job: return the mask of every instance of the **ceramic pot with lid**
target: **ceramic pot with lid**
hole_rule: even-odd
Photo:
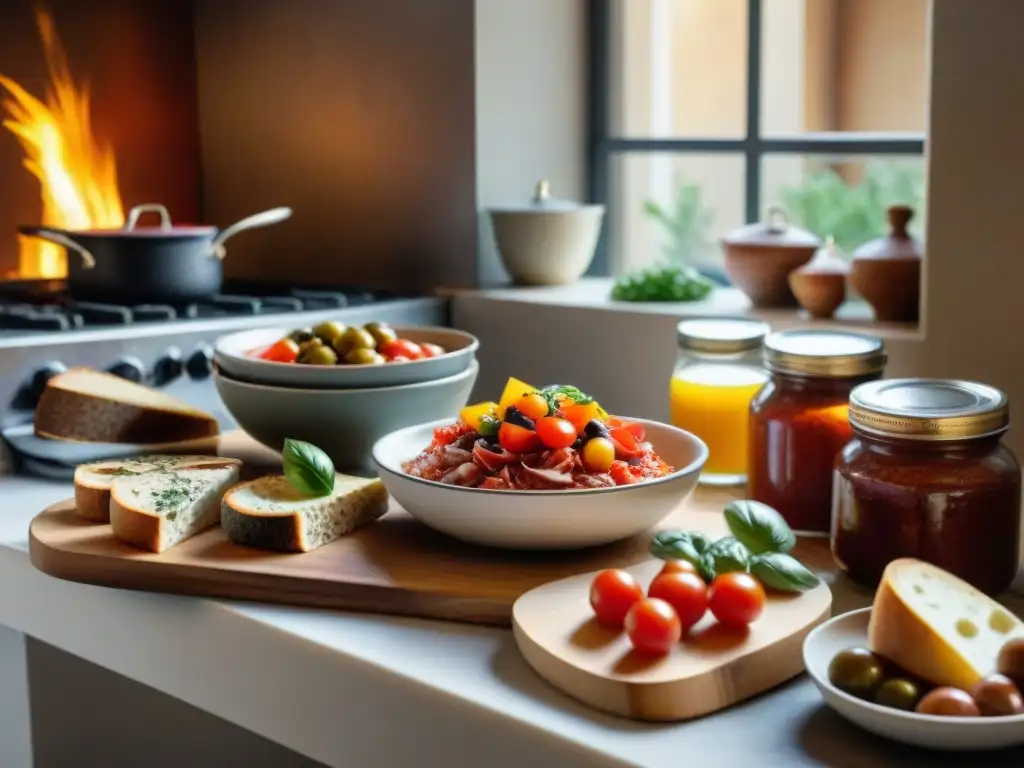
[[[771,208],[767,221],[747,225],[731,232],[723,240],[725,267],[734,284],[748,296],[755,307],[791,307],[797,304],[789,283],[789,274],[809,261],[821,245],[821,240],[813,233],[790,224],[783,209]]]
[[[560,285],[574,282],[584,274],[592,261],[601,230],[605,207],[598,204],[583,204],[552,198],[548,181],[542,180],[537,184],[534,196],[526,205],[489,208],[495,242],[503,265],[516,283],[526,285]]]
[[[814,319],[830,319],[845,299],[847,277],[849,273],[849,266],[846,255],[835,245],[833,237],[829,237],[823,247],[819,249],[808,263],[790,273],[788,278],[789,284],[798,302]]]
[[[852,288],[872,306],[877,322],[917,322],[919,318],[921,269],[923,250],[921,243],[909,233],[908,226],[914,211],[908,206],[890,206],[888,215],[891,231],[886,235],[863,245],[854,252],[849,281]]]

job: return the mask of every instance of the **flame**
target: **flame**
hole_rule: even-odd
[[[66,57],[49,14],[39,10],[37,20],[50,79],[45,104],[14,81],[0,74],[0,91],[6,91],[9,97],[0,101],[0,111],[6,118],[0,124],[15,135],[24,152],[23,166],[40,181],[43,225],[68,229],[117,228],[124,225],[124,213],[117,182],[115,158],[112,149],[97,142],[91,131],[89,95],[85,87],[77,87],[71,76]],[[66,275],[66,256],[63,247],[35,238],[19,237],[19,278],[58,278]]]

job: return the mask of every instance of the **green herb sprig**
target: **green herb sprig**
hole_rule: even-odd
[[[285,442],[282,454],[284,474],[291,485],[304,495],[312,497],[320,497],[329,495],[334,491],[335,473],[333,463],[324,451],[309,443],[288,438]]]
[[[732,535],[713,541],[702,533],[667,529],[656,534],[650,547],[652,556],[665,560],[686,560],[696,567],[702,577],[709,582],[722,573],[741,571],[750,573],[769,589],[785,592],[802,592],[819,585],[819,578],[795,558],[788,554],[795,544],[795,535],[778,512],[769,506],[749,499],[728,503],[724,512],[726,522]]]

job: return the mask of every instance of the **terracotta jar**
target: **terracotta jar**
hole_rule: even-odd
[[[747,225],[731,232],[723,240],[725,268],[735,285],[750,298],[755,307],[791,307],[797,304],[788,280],[790,273],[808,262],[821,245],[820,239],[812,233],[790,224],[786,215],[781,209],[771,208],[767,221]]]
[[[849,265],[844,254],[835,244],[833,238],[829,237],[824,245],[807,264],[790,273],[789,284],[798,302],[814,319],[830,319],[845,299],[847,277],[849,273]]]
[[[890,234],[864,244],[854,252],[850,276],[850,286],[874,308],[875,320],[883,322],[917,322],[919,318],[921,268],[923,249],[920,242],[907,231],[914,212],[909,206],[894,206],[887,210],[891,229]]]

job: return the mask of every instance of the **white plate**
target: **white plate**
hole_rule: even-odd
[[[215,363],[234,380],[255,384],[306,389],[353,389],[394,386],[417,383],[450,377],[465,371],[474,359],[480,342],[470,334],[450,328],[423,326],[393,326],[399,337],[422,343],[436,343],[446,350],[445,354],[422,360],[374,365],[346,365],[320,366],[268,361],[250,356],[251,351],[264,349],[294,331],[294,327],[264,328],[231,334],[216,340],[214,352]]]
[[[984,718],[980,717],[964,718],[924,715],[897,710],[864,701],[837,689],[828,681],[828,667],[833,657],[840,651],[856,647],[867,647],[867,630],[871,609],[867,608],[837,616],[813,630],[805,640],[803,652],[806,670],[828,704],[840,715],[865,729],[881,736],[912,745],[935,749],[965,751],[993,750],[1024,744],[1024,715]]]
[[[401,464],[415,457],[430,444],[435,428],[452,423],[448,419],[406,428],[385,436],[374,445],[373,457],[378,473],[391,495],[412,515],[430,527],[464,541],[487,546],[516,549],[577,549],[611,542],[644,532],[665,518],[691,494],[709,451],[701,439],[676,427],[640,419],[630,419],[643,425],[656,452],[677,470],[665,477],[628,486],[594,489],[543,491],[489,490],[459,487],[413,477],[402,472]]]

